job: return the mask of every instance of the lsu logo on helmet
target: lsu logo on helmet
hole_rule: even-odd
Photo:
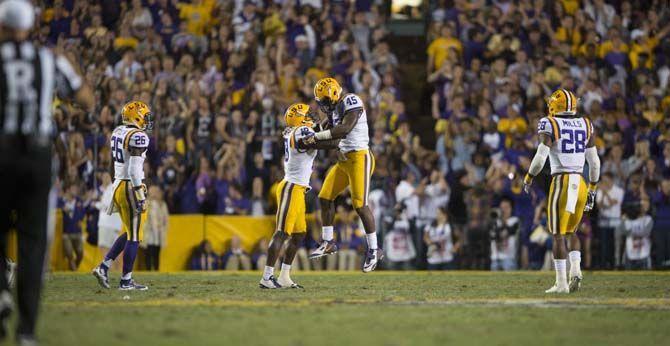
[[[150,132],[153,128],[153,119],[151,111],[148,105],[143,102],[139,101],[132,101],[124,105],[122,109],[122,120],[123,124],[130,125],[134,125],[143,130]]]
[[[334,78],[328,77],[319,80],[316,84],[314,88],[314,96],[317,103],[321,109],[325,112],[330,112],[334,110],[335,106],[340,99],[342,95],[342,88]]]
[[[549,116],[571,115],[572,116],[576,114],[577,110],[577,106],[578,100],[576,96],[571,91],[564,89],[558,89],[551,95],[547,101],[547,104]]]
[[[309,112],[310,108],[309,105],[302,103],[295,103],[290,106],[286,111],[284,116],[287,126],[292,127],[305,126],[312,127],[314,122],[312,116]]]

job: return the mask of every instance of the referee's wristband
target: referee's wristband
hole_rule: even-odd
[[[331,132],[330,128],[329,130],[322,131],[315,133],[314,137],[318,140],[328,140],[332,138]]]

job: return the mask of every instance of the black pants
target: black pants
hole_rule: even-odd
[[[615,229],[608,227],[599,227],[599,231],[598,236],[600,244],[599,249],[599,269],[612,269],[614,266],[614,233]]]
[[[160,246],[156,245],[148,245],[145,254],[145,258],[146,270],[152,270],[156,271],[159,270],[159,264]]]
[[[19,315],[17,333],[21,335],[32,336],[35,328],[43,279],[43,272],[47,242],[47,233],[50,209],[49,196],[52,178],[52,157],[49,149],[24,149],[13,146],[7,146],[5,142],[0,148],[0,227],[0,290],[5,291],[9,289],[6,277],[7,236],[10,229],[15,226],[18,233],[18,263],[16,280]]]
[[[670,232],[667,228],[662,225],[657,225],[652,231],[652,242],[653,246],[652,250],[654,254],[654,268],[658,269],[665,268],[667,269],[668,265],[667,262],[670,261]]]

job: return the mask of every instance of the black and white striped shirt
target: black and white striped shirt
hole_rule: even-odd
[[[83,82],[82,77],[78,75],[68,60],[61,56],[55,54],[48,48],[35,46],[32,42],[26,41],[22,42],[6,41],[0,44],[0,138],[10,136],[14,137],[35,138],[45,139],[52,135],[53,125],[51,110],[54,92],[57,91],[60,97],[68,98],[81,87]]]

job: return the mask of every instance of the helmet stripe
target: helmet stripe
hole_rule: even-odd
[[[564,89],[562,89],[560,90],[564,93],[566,100],[566,112],[569,112],[571,108],[571,99],[568,91]]]

